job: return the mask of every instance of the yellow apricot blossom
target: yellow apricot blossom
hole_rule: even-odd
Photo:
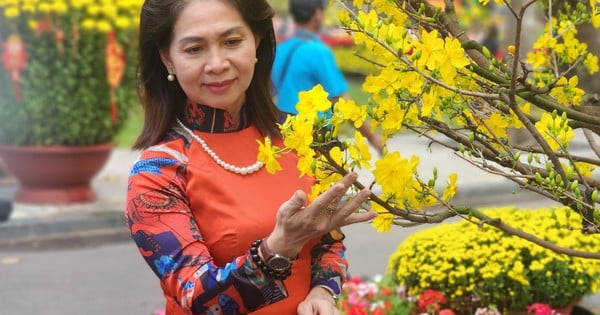
[[[282,170],[282,168],[277,159],[280,155],[280,151],[281,149],[276,146],[272,146],[270,139],[265,139],[265,141],[261,141],[257,140],[259,147],[258,161],[259,161],[265,164],[266,169],[269,173],[273,174],[277,171]]]
[[[551,90],[550,95],[556,98],[559,103],[566,105],[574,105],[576,106],[581,104],[582,98],[585,93],[585,91],[581,89],[577,88],[578,82],[578,77],[574,76],[567,80],[563,75],[556,83],[556,87]]]
[[[358,164],[361,168],[370,169],[371,167],[370,161],[371,159],[371,155],[367,141],[364,137],[359,131],[355,131],[354,137],[355,143],[348,147],[348,151],[351,159],[356,161],[357,166]]]
[[[590,53],[588,53],[583,63],[584,65],[587,69],[589,74],[594,74],[599,71],[599,63],[598,56],[596,56]]]
[[[550,64],[550,60],[547,55],[543,50],[535,50],[537,51],[527,53],[527,57],[526,62],[531,64],[534,69],[545,67],[546,67]]]
[[[307,120],[299,119],[290,119],[288,126],[294,132],[288,132],[284,133],[284,145],[288,148],[295,150],[300,154],[303,155],[309,154],[311,150],[310,146],[313,141],[313,127],[312,123]],[[300,116],[295,118],[301,118]]]
[[[328,93],[324,89],[322,85],[318,84],[309,91],[301,91],[298,95],[299,99],[296,107],[297,111],[302,113],[306,117],[310,119],[316,117],[319,112],[323,112],[329,110],[331,107],[331,102],[328,98]]]
[[[421,35],[421,41],[417,46],[420,53],[420,58],[415,62],[418,67],[422,69],[426,68],[430,70],[434,70],[440,66],[444,62],[445,58],[444,44],[444,40],[439,37],[437,30],[435,30],[428,32],[424,30]]]
[[[375,177],[375,182],[379,184],[382,188],[382,191],[387,194],[395,194],[402,195],[405,190],[412,188],[412,178],[414,173],[416,172],[419,161],[418,157],[413,155],[410,160],[401,157],[399,152],[395,151],[385,155],[380,159],[375,162],[375,169],[373,173]]]
[[[458,176],[456,173],[453,173],[448,176],[448,184],[445,189],[441,198],[443,201],[447,201],[451,199],[456,194],[458,189],[456,185],[457,180]]]
[[[314,170],[314,151],[311,151],[309,154],[300,156],[297,163],[297,167],[300,172],[300,177],[305,176],[315,177]]]
[[[582,162],[576,162],[574,163],[578,170],[581,175],[585,177],[590,177],[594,174],[591,173],[596,169],[596,165],[588,163]]]
[[[390,232],[393,223],[394,215],[388,211],[380,205],[376,203],[371,203],[371,211],[377,212],[378,214],[373,220],[371,224],[375,228],[378,233],[385,232]]]
[[[355,128],[359,128],[363,124],[367,117],[367,110],[366,106],[358,106],[354,100],[347,100],[343,98],[340,98],[337,103],[335,107],[335,111],[341,115],[344,120],[348,120],[352,121]]]
[[[470,64],[469,59],[465,55],[465,53],[459,40],[455,38],[445,38],[444,45],[444,50],[449,62],[453,67],[457,69],[461,69]]]
[[[552,150],[556,150],[561,147],[568,147],[570,140],[574,138],[574,133],[571,127],[567,124],[562,122],[562,117],[560,116],[553,118],[551,114],[544,112],[541,116],[539,121],[535,125],[536,128],[548,143]]]
[[[507,118],[498,112],[494,111],[490,115],[485,121],[486,127],[480,127],[480,130],[484,133],[489,135],[493,135],[499,138],[505,138],[507,135],[506,131],[509,124]],[[487,127],[489,129],[489,133],[488,131]]]

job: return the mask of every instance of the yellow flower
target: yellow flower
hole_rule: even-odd
[[[571,127],[567,124],[562,122],[562,118],[558,115],[554,120],[551,114],[544,112],[541,116],[539,121],[535,124],[536,128],[541,134],[548,143],[548,144],[554,151],[560,147],[568,147],[569,141],[574,138],[574,133]]]
[[[131,27],[132,27],[132,22],[128,17],[120,16],[115,19],[115,26],[119,29],[127,29]]]
[[[426,66],[426,68],[430,70],[434,70],[440,66],[445,59],[444,44],[444,40],[439,38],[437,30],[430,31],[432,32],[423,31],[421,38],[421,42],[418,48],[421,53],[419,60],[415,63],[421,67]]]
[[[277,159],[280,155],[281,149],[276,146],[272,146],[270,139],[266,138],[264,142],[257,140],[259,147],[258,161],[263,162],[266,168],[269,173],[273,174],[277,171],[282,170],[282,168]]]
[[[508,45],[507,50],[508,53],[512,55],[516,54],[515,53],[515,49],[517,48],[513,45]]]
[[[590,74],[594,74],[599,71],[599,65],[598,56],[596,56],[590,53],[588,53],[583,63],[586,68],[588,69],[588,73]],[[600,14],[598,17],[600,18]]]
[[[366,140],[360,132],[356,131],[354,136],[355,140],[355,144],[349,146],[348,150],[351,158],[359,163],[356,163],[362,168],[371,169],[370,159],[371,161],[371,155],[368,144]]]
[[[566,105],[581,105],[582,98],[585,93],[582,89],[577,88],[578,82],[578,76],[574,76],[567,80],[565,77],[560,77],[555,86],[550,93],[550,95],[556,98],[559,103]]]
[[[421,113],[420,114],[425,117],[428,117],[432,115],[433,111],[436,106],[438,101],[437,94],[435,91],[434,91],[427,93],[423,94],[422,99]]]
[[[456,173],[453,173],[448,176],[448,185],[445,189],[441,198],[442,200],[447,201],[449,200],[456,194],[457,190],[456,182],[458,177]]]
[[[582,162],[576,162],[574,163],[578,170],[581,175],[586,177],[590,177],[594,174],[591,173],[596,169],[596,166],[593,164]]]
[[[527,56],[526,62],[530,63],[534,69],[535,69],[548,66],[550,62],[547,55],[543,51],[539,50],[533,53],[529,52]]]
[[[96,25],[96,29],[99,31],[103,33],[107,33],[112,30],[112,26],[110,22],[106,20],[99,20]]]
[[[355,128],[359,128],[363,124],[367,117],[366,106],[357,106],[353,100],[347,100],[343,98],[340,98],[337,103],[334,110],[342,114],[343,119],[352,121]]]
[[[457,69],[461,69],[470,64],[470,62],[466,56],[461,44],[459,40],[455,38],[445,38],[444,47],[445,53],[450,63],[453,67]]]
[[[9,19],[18,17],[20,13],[19,9],[16,7],[7,7],[4,12],[4,16]]]
[[[398,151],[394,151],[394,152],[387,154],[375,162],[376,169],[372,172],[375,177],[375,182],[382,186],[382,192],[389,194],[402,194],[403,191],[412,189],[412,178],[416,170],[419,161],[416,156],[412,156],[410,161],[401,157]]]
[[[304,176],[304,175],[308,176],[313,177],[315,176],[314,171],[316,164],[315,166],[313,155],[314,157],[314,151],[313,154],[300,156],[300,157],[297,163],[297,167],[300,172],[300,177]]]
[[[52,4],[52,11],[60,15],[65,14],[68,12],[69,8],[66,3],[57,1]]]
[[[95,20],[88,18],[87,18],[83,20],[81,24],[82,28],[86,30],[91,30],[96,29],[96,26],[97,24]]]
[[[295,150],[300,154],[303,155],[309,154],[311,150],[310,146],[313,141],[313,126],[312,121],[306,120],[299,116],[292,117],[290,116],[284,125],[288,127],[283,129],[284,137],[284,145],[288,148]]]
[[[378,214],[373,220],[371,225],[376,228],[377,233],[386,232],[390,232],[394,217],[392,213],[389,212],[378,204],[376,203],[372,203],[372,210],[377,212]]]
[[[509,124],[506,117],[497,112],[493,112],[486,120],[485,118],[486,125],[496,137],[505,138],[507,135],[506,131]],[[481,127],[481,131],[487,134],[488,133],[487,128]]]
[[[309,118],[313,118],[317,116],[318,112],[326,111],[330,109],[332,104],[328,98],[328,94],[319,83],[309,91],[305,91],[299,92],[299,100],[296,106],[298,113]]]

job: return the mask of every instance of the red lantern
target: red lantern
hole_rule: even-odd
[[[3,66],[11,75],[11,79],[13,83],[14,94],[16,102],[20,102],[21,98],[19,86],[20,74],[25,67],[27,58],[25,48],[25,44],[19,36],[15,34],[11,34],[3,45],[2,58]]]
[[[111,93],[111,120],[113,124],[117,122],[118,118],[118,106],[115,93],[116,89],[121,82],[125,71],[125,56],[122,48],[118,43],[114,32],[108,32],[105,61],[106,67],[107,79]]]

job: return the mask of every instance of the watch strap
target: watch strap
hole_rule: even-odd
[[[268,247],[266,238],[264,239],[263,239],[260,245],[260,251],[263,256],[264,261],[267,262],[274,256],[277,255],[281,257],[285,257],[289,259],[292,263],[298,258],[298,254],[296,257],[292,258],[279,254],[273,253],[269,247]]]

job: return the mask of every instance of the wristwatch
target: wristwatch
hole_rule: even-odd
[[[267,266],[276,272],[281,273],[288,271],[291,267],[296,258],[289,258],[280,254],[272,252],[269,248],[265,238],[260,245],[260,251],[265,261],[264,261]]]

